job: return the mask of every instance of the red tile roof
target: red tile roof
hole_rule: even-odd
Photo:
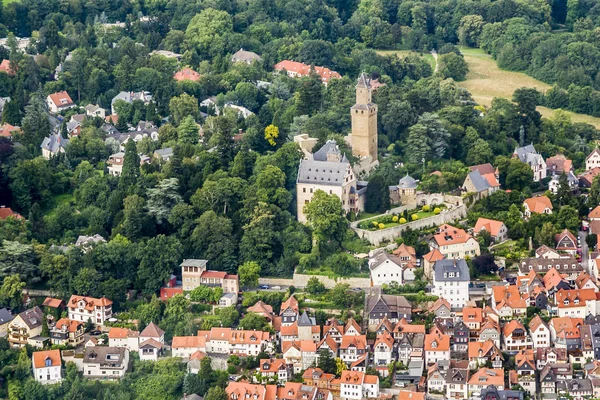
[[[74,104],[68,93],[65,91],[61,91],[49,95],[50,98],[54,105],[58,107],[64,107],[69,106]]]
[[[540,196],[538,197],[530,198],[525,200],[523,204],[526,204],[530,212],[535,213],[540,213],[538,214],[544,213],[544,210],[547,209],[552,210],[553,208],[552,204],[549,198],[545,196]]]
[[[182,81],[187,80],[196,82],[200,79],[201,75],[197,72],[187,67],[182,69],[174,74],[174,79],[177,81]]]
[[[33,355],[33,363],[35,368],[44,368],[46,363],[46,359],[51,359],[51,366],[58,366],[62,365],[61,355],[60,350],[57,349],[55,350],[39,351],[33,352],[32,357]]]
[[[285,60],[278,63],[273,68],[278,71],[285,70],[290,72],[294,72],[301,76],[308,76],[311,71],[311,66],[298,62],[287,60]],[[335,78],[341,78],[341,75],[335,71],[333,71],[328,68],[319,66],[315,66],[314,69],[315,73],[320,76],[322,82],[327,83],[330,79]]]

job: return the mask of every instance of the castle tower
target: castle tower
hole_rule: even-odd
[[[351,142],[353,155],[362,158],[370,156],[373,163],[377,160],[377,150],[378,146],[377,135],[377,105],[372,103],[370,80],[364,72],[359,76],[356,88],[356,104],[351,108],[352,136]]]

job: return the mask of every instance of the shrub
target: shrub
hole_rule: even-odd
[[[400,218],[399,222],[400,224],[404,224],[408,221],[404,218]]]
[[[374,227],[377,227],[379,223],[377,222],[379,221],[373,221],[372,223]]]
[[[385,228],[385,224],[381,223],[379,223],[378,226],[379,229],[383,229]]]
[[[422,207],[422,211],[425,212],[429,212],[431,208],[430,207],[429,205],[425,205]]]
[[[437,215],[441,213],[441,209],[438,207],[437,206],[434,210],[434,214],[435,214]]]
[[[419,219],[419,216],[417,214],[413,214],[411,217],[412,221],[415,221]]]
[[[398,222],[398,216],[393,216],[392,221],[394,222]]]

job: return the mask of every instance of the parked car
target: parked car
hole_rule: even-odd
[[[261,285],[260,284],[259,289],[261,289],[265,290],[270,288],[270,286],[268,285]]]

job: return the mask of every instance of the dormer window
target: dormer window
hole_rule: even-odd
[[[52,366],[52,362],[51,357],[50,359],[49,357],[45,359],[45,367],[50,367]]]

